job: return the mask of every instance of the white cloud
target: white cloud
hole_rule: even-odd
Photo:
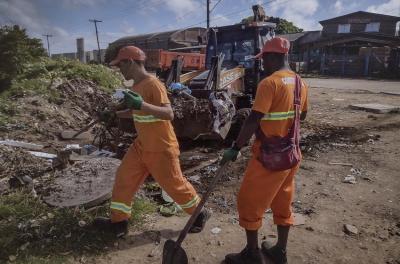
[[[202,9],[202,5],[197,1],[193,0],[165,0],[166,7],[176,14],[178,18],[184,16],[188,13],[190,12],[191,13],[198,10],[200,13]]]
[[[372,5],[367,8],[367,11],[370,12],[384,14],[398,16],[400,15],[400,0],[390,0],[386,2],[379,5]]]
[[[297,1],[293,4],[288,4],[286,0],[279,1],[273,2],[267,7],[268,13],[285,19],[292,22],[297,26],[306,30],[312,30],[320,27],[317,21],[312,18],[319,6],[318,0],[307,0]]]
[[[0,1],[0,24],[16,24],[27,29],[27,32],[30,36],[42,39],[46,49],[47,47],[47,41],[43,34],[50,34],[54,37],[49,38],[51,53],[72,52],[76,51],[76,38],[84,36],[85,38],[85,49],[88,50],[97,48],[96,38],[94,33],[89,35],[87,32],[70,32],[60,27],[53,24],[46,20],[32,0],[6,0],[4,1]]]
[[[64,7],[73,8],[78,8],[84,6],[88,7],[92,7],[101,4],[103,4],[107,1],[103,0],[62,0],[63,5]]]
[[[211,26],[223,26],[228,25],[236,23],[235,22],[231,20],[231,19],[220,14],[215,14],[217,15],[212,15],[211,20]]]
[[[344,9],[342,1],[338,0],[337,0],[334,5],[335,13],[338,14],[342,13]]]

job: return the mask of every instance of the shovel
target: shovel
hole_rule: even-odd
[[[88,124],[80,130],[79,131],[72,134],[68,131],[63,132],[61,135],[62,138],[65,139],[74,139],[78,136],[84,132],[88,131],[91,128],[99,122],[101,121],[97,119],[96,119],[94,120],[93,120]]]
[[[206,191],[197,207],[186,224],[183,230],[181,231],[177,241],[176,242],[170,239],[165,242],[163,250],[163,255],[162,264],[188,264],[188,259],[187,255],[185,251],[181,246],[182,243],[193,224],[200,213],[211,192],[212,192],[215,186],[222,174],[226,167],[228,163],[226,163],[219,168],[217,172],[215,177],[209,185],[208,190]]]

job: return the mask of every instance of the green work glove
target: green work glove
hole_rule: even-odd
[[[142,106],[143,100],[143,99],[139,94],[132,91],[123,91],[124,97],[124,103],[127,107],[131,109],[140,110]]]
[[[237,158],[239,154],[239,150],[237,150],[233,148],[229,148],[224,151],[223,156],[220,162],[220,164],[221,166],[225,164],[230,161],[235,161]]]
[[[115,119],[116,117],[116,113],[114,111],[106,110],[101,112],[98,115],[99,120],[102,122],[106,122],[106,123],[110,121]]]

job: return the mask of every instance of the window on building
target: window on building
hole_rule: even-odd
[[[350,33],[350,24],[339,24],[338,27],[338,33]]]
[[[395,36],[400,36],[400,22],[399,20],[396,24]]]
[[[367,24],[366,23],[365,32],[379,32],[380,24],[379,22],[372,22]]]

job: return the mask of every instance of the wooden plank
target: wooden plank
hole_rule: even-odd
[[[193,71],[191,72],[190,72],[180,75],[180,82],[184,84],[188,82],[194,78],[202,73],[204,71]]]

